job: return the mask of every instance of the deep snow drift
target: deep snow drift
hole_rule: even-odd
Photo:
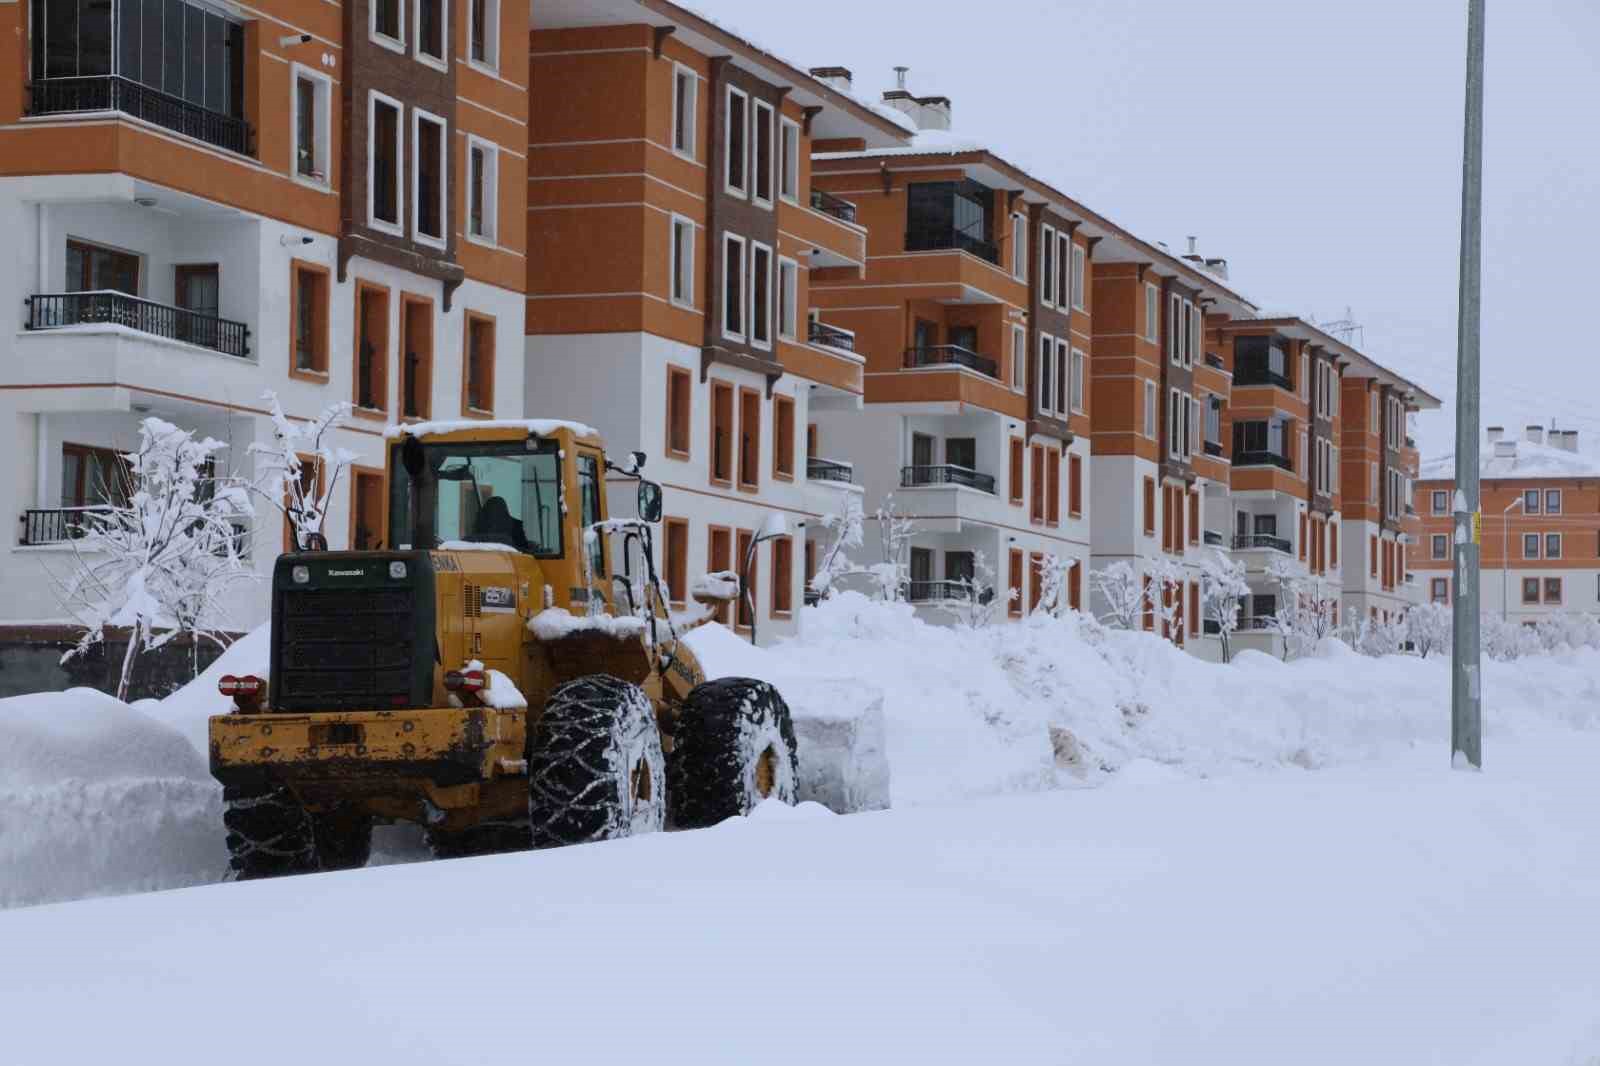
[[[502,1062],[509,1048],[534,1061],[811,1064],[822,1063],[1373,1064],[1592,1066],[1600,1052],[1600,921],[1600,824],[1593,807],[1600,737],[1569,733],[1561,745],[1516,738],[1490,746],[1493,773],[1452,773],[1438,745],[1359,766],[1141,783],[1130,765],[1104,787],[841,817],[790,809],[701,832],[655,835],[579,848],[187,890],[0,913],[0,943],[19,974],[0,1002],[8,1061],[277,1064],[296,1049],[314,1048],[317,1061],[449,1064]],[[282,989],[294,1006],[286,1027],[255,1020],[250,989]],[[93,1024],[73,1024],[78,1004],[92,1004]]]

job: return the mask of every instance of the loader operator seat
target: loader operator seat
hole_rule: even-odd
[[[531,549],[522,521],[512,515],[504,498],[500,496],[491,496],[483,504],[476,519],[471,540],[480,543],[491,543],[509,546],[527,554]]]

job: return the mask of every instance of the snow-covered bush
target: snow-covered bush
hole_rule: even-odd
[[[1202,619],[1216,625],[1219,636],[1223,663],[1231,661],[1231,636],[1237,629],[1241,605],[1250,594],[1244,563],[1214,549],[1200,558]]]
[[[1453,623],[1451,610],[1443,604],[1429,602],[1412,607],[1405,616],[1405,638],[1422,658],[1427,658],[1430,654],[1443,651],[1448,648],[1451,642]]]
[[[1534,628],[1542,649],[1550,652],[1588,648],[1600,648],[1600,619],[1588,614],[1563,613],[1550,615],[1540,620]]]
[[[192,432],[151,416],[141,421],[139,449],[125,456],[125,492],[105,493],[107,499],[127,499],[87,514],[82,536],[72,541],[74,568],[60,584],[63,607],[86,631],[64,660],[81,655],[103,642],[108,628],[126,628],[128,641],[119,676],[117,698],[126,699],[137,657],[182,635],[190,638],[192,674],[198,674],[198,644],[202,639],[224,646],[220,632],[228,627],[222,600],[227,588],[252,576],[240,557],[240,528],[254,512],[244,486],[213,474],[214,456],[227,445],[211,438],[196,440]]]
[[[864,514],[859,499],[852,493],[845,493],[839,511],[825,515],[821,522],[831,538],[826,551],[810,584],[813,590],[823,597],[832,593],[836,579],[858,571],[848,553],[860,549],[864,540]]]
[[[1093,571],[1091,575],[1092,588],[1103,607],[1098,620],[1112,629],[1133,630],[1140,628],[1145,601],[1145,596],[1140,577],[1130,562],[1118,561]]]
[[[885,601],[897,601],[903,596],[909,576],[908,555],[911,541],[917,530],[913,519],[898,513],[892,492],[887,496],[875,515],[880,535],[881,561],[867,569],[878,587],[879,598]]]
[[[1038,558],[1036,566],[1040,576],[1040,596],[1033,613],[1041,613],[1060,618],[1069,607],[1068,586],[1069,572],[1078,564],[1077,560],[1047,552]],[[1010,601],[1014,602],[1020,594],[1020,590],[1011,590]]]
[[[1376,618],[1369,617],[1362,622],[1355,644],[1356,650],[1362,654],[1373,657],[1380,657],[1399,653],[1408,638],[1408,627],[1405,620]]]
[[[1492,613],[1485,613],[1480,616],[1480,649],[1483,656],[1498,661],[1507,662],[1538,654],[1544,650],[1538,634],[1533,627],[1514,622]]]
[[[1181,624],[1181,616],[1184,609],[1184,582],[1186,574],[1181,564],[1163,555],[1151,563],[1147,577],[1143,585],[1143,591],[1146,602],[1145,610],[1153,618],[1153,630],[1158,633],[1168,633]]]
[[[286,416],[275,393],[269,390],[261,397],[268,402],[274,437],[273,444],[252,444],[249,450],[259,464],[253,490],[287,518],[296,540],[289,550],[305,550],[317,542],[326,543],[323,526],[339,478],[357,458],[353,452],[334,448],[328,438],[350,413],[353,405],[347,401],[335,402],[310,423],[296,424]],[[301,457],[302,452],[313,457],[309,469]]]
[[[996,595],[996,574],[983,551],[974,552],[973,575],[963,577],[954,583],[957,587],[957,595],[941,603],[941,609],[954,615],[961,625],[971,628],[983,628],[994,622],[1018,594],[1018,590],[1008,590],[1004,596]]]
[[[1309,654],[1338,628],[1338,608],[1339,590],[1321,576],[1308,574],[1302,565],[1287,557],[1276,557],[1268,564],[1267,573],[1278,585],[1276,611],[1271,620],[1272,631],[1282,640],[1283,659]]]

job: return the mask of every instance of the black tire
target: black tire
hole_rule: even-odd
[[[531,736],[529,752],[529,806],[532,843],[537,848],[569,845],[659,831],[664,827],[666,808],[665,762],[653,706],[640,687],[607,675],[593,675],[565,683],[553,691]]]
[[[373,822],[371,817],[347,807],[342,806],[331,811],[311,816],[313,839],[315,847],[316,868],[323,871],[364,868],[370,857]]]
[[[226,843],[230,854],[230,868],[236,880],[248,880],[310,872],[317,869],[315,840],[312,820],[293,794],[280,784],[254,788],[227,787],[224,791],[224,823],[227,829]]]
[[[797,801],[798,771],[795,735],[790,711],[778,691],[766,682],[745,678],[725,678],[698,684],[685,699],[673,733],[674,745],[668,768],[668,792],[674,829],[704,828],[747,813],[767,798],[793,805]]]
[[[532,844],[527,822],[481,822],[465,830],[446,831],[430,829],[426,831],[426,841],[435,859],[451,859],[529,850]]]

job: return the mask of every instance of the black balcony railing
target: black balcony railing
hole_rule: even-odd
[[[1203,533],[1203,540],[1205,545],[1219,547],[1224,545],[1224,537],[1222,533],[1211,530],[1205,530]]]
[[[957,580],[913,580],[906,583],[905,592],[907,601],[913,603],[936,603],[954,601],[967,601],[969,597],[969,583]],[[993,600],[994,592],[993,588],[982,588],[979,592],[978,599],[980,603],[986,605]]]
[[[855,223],[857,219],[857,209],[855,204],[819,189],[812,189],[810,200],[813,209],[847,223]]]
[[[807,462],[807,478],[814,481],[826,481],[847,484],[853,483],[853,464],[817,457],[810,457]]]
[[[1271,616],[1254,616],[1240,619],[1238,628],[1247,631],[1263,631],[1272,629],[1275,625],[1275,619]]]
[[[939,227],[911,229],[907,231],[905,248],[909,251],[961,250],[995,264],[999,263],[998,248],[994,242],[961,232]]]
[[[1207,352],[1204,357],[1204,361],[1206,365],[1219,370],[1225,369],[1225,364],[1222,358],[1215,353]]]
[[[935,346],[908,349],[905,354],[905,367],[911,368],[946,365],[959,365],[993,378],[998,378],[998,367],[995,361],[958,345],[939,345]]]
[[[27,509],[21,516],[22,527],[20,544],[24,546],[35,546],[61,544],[82,536],[90,516],[108,510],[103,507],[90,506],[47,509]]]
[[[1292,465],[1288,457],[1268,451],[1246,451],[1235,453],[1232,460],[1233,467],[1242,467],[1266,465],[1275,466],[1285,470],[1292,471]]]
[[[995,491],[995,479],[992,475],[984,474],[966,467],[948,464],[944,465],[908,466],[901,469],[901,487],[919,487],[953,485],[971,488],[993,495]]]
[[[1232,546],[1234,550],[1241,550],[1264,549],[1274,550],[1287,554],[1291,553],[1292,547],[1288,539],[1266,534],[1247,534],[1233,537]]]
[[[1250,369],[1242,371],[1236,368],[1234,374],[1233,386],[1242,387],[1272,385],[1293,393],[1294,389],[1292,381],[1286,376],[1270,371],[1255,369]]]
[[[30,330],[46,330],[86,324],[114,324],[156,336],[188,343],[240,358],[248,356],[248,327],[243,324],[113,291],[102,291],[36,295],[27,299],[28,313],[26,328]]]
[[[809,322],[808,331],[809,342],[847,351],[855,352],[855,337],[854,333],[814,319]]]
[[[247,120],[211,110],[129,79],[113,75],[85,77],[45,78],[30,83],[30,113],[36,115],[96,111],[118,111],[238,154],[253,154],[252,131]]]
[[[1217,457],[1224,457],[1225,453],[1223,445],[1219,442],[1207,440],[1203,445],[1204,454],[1208,456]]]

